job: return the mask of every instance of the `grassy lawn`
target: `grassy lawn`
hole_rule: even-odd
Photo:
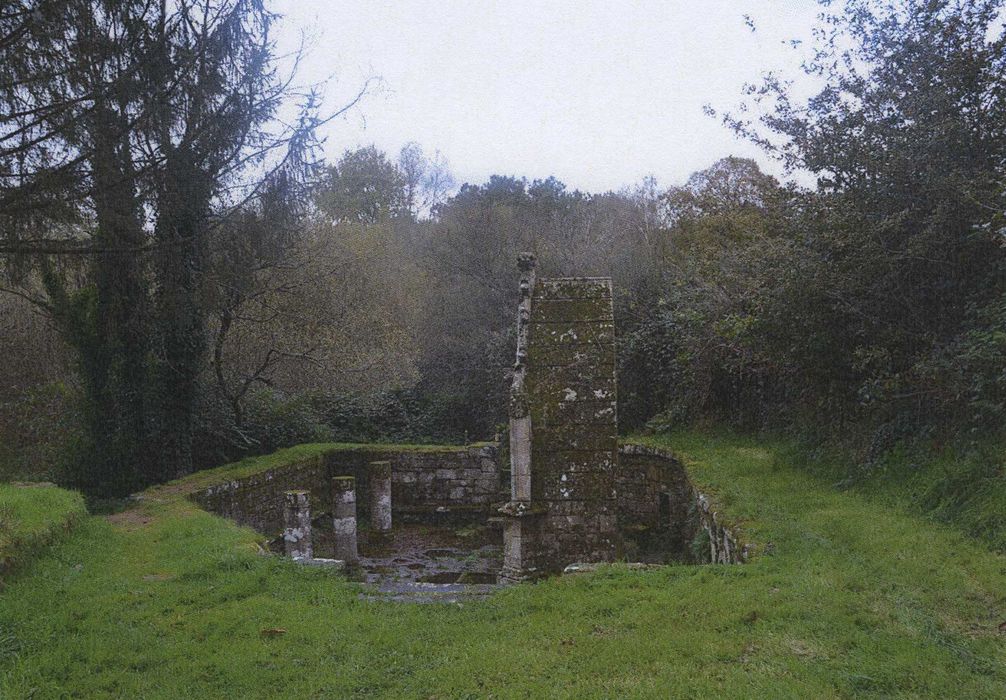
[[[1006,560],[950,528],[879,506],[858,493],[836,491],[795,464],[792,450],[751,439],[683,434],[657,440],[685,458],[695,481],[712,492],[760,552],[752,562],[739,566],[675,566],[639,572],[617,566],[504,591],[485,602],[456,606],[423,606],[359,600],[359,588],[323,570],[302,568],[258,553],[258,535],[203,512],[176,495],[183,489],[161,487],[137,508],[112,517],[89,517],[67,538],[27,565],[0,595],[0,697],[483,697],[732,697],[755,698],[904,697],[1006,698],[1006,635],[997,628],[1006,618]]]

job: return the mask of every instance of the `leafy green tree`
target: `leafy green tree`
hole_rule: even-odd
[[[692,175],[683,186],[669,188],[661,197],[664,228],[654,235],[649,254],[659,262],[647,285],[638,285],[620,330],[620,400],[630,402],[621,413],[626,428],[636,428],[660,410],[665,410],[665,423],[710,415],[746,423],[762,418],[775,365],[760,339],[764,304],[778,273],[778,263],[789,251],[787,215],[794,193],[763,172],[753,160],[727,157]]]
[[[994,220],[1002,208],[1001,194],[1006,150],[1006,40],[1002,20],[1006,4],[1001,1],[902,0],[898,2],[850,0],[832,12],[827,1],[807,70],[825,86],[809,100],[795,100],[786,82],[776,74],[747,91],[764,116],[756,122],[728,115],[726,121],[793,167],[817,174],[819,191],[801,205],[800,250],[779,281],[771,314],[778,353],[799,370],[791,377],[806,404],[815,404],[825,414],[855,401],[877,419],[911,428],[964,414],[954,397],[932,382],[931,364],[979,318],[994,319],[999,315],[982,311],[1002,298],[1006,250]]]
[[[371,145],[352,151],[347,151],[335,165],[329,167],[327,180],[317,194],[318,207],[336,222],[352,222],[366,224],[374,224],[409,213],[410,207],[414,205],[416,195],[412,188],[419,185],[408,180],[405,173],[380,150]]]

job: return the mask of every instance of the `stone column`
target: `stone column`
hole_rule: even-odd
[[[311,540],[311,523],[309,501],[309,492],[304,490],[285,491],[285,509],[284,513],[285,527],[283,536],[286,554],[296,560],[311,560],[313,556]]]
[[[331,486],[334,539],[334,557],[345,561],[348,566],[358,563],[357,534],[357,524],[355,478],[351,476],[339,476],[332,479]]]
[[[532,427],[525,385],[528,355],[529,327],[535,283],[535,256],[529,252],[518,255],[518,266],[521,276],[519,287],[520,291],[517,324],[517,350],[513,379],[510,392],[509,417],[510,431],[511,502],[527,502],[531,500],[531,459]]]
[[[518,258],[520,300],[518,306],[516,359],[510,393],[509,412],[511,484],[511,500],[498,510],[504,517],[504,541],[503,566],[500,576],[501,580],[513,582],[533,579],[538,576],[539,534],[543,511],[532,504],[532,421],[525,382],[527,374],[532,303],[536,284],[535,257],[529,253],[521,253]]]
[[[526,502],[531,500],[531,421],[530,416],[512,417],[510,423],[511,501],[517,501]]]
[[[391,530],[392,524],[392,494],[391,461],[374,461],[369,464],[370,513],[371,527],[375,532],[387,532]]]

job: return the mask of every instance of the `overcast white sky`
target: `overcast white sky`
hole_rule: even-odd
[[[327,157],[335,160],[345,149],[373,143],[394,156],[406,141],[418,141],[428,154],[439,149],[447,158],[459,182],[483,182],[493,173],[537,178],[554,175],[571,187],[594,192],[620,188],[652,173],[664,186],[683,182],[689,174],[728,154],[754,156],[776,175],[780,169],[702,110],[704,104],[729,109],[740,101],[742,85],[773,68],[798,77],[799,53],[783,43],[790,38],[807,38],[819,8],[814,0],[698,0],[579,2],[503,2],[278,0],[273,6],[284,15],[281,44],[290,46],[303,29],[314,38],[300,77],[307,82],[334,76],[325,96],[333,107],[356,92],[369,76],[380,76],[381,82],[347,118],[333,122],[325,132]],[[746,27],[744,14],[752,16],[758,31]]]

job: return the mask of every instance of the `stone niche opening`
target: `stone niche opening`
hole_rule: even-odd
[[[204,508],[252,527],[270,538],[272,550],[315,563],[341,559],[349,564],[348,574],[393,594],[442,587],[492,587],[499,583],[531,580],[590,563],[621,561],[648,563],[737,563],[747,559],[748,549],[716,513],[709,498],[695,488],[682,464],[666,451],[637,444],[619,445],[617,435],[617,397],[612,286],[610,278],[536,279],[533,255],[521,254],[516,361],[510,395],[509,456],[502,464],[497,442],[461,447],[345,447],[213,486],[192,496]],[[311,514],[289,510],[306,502]]]

